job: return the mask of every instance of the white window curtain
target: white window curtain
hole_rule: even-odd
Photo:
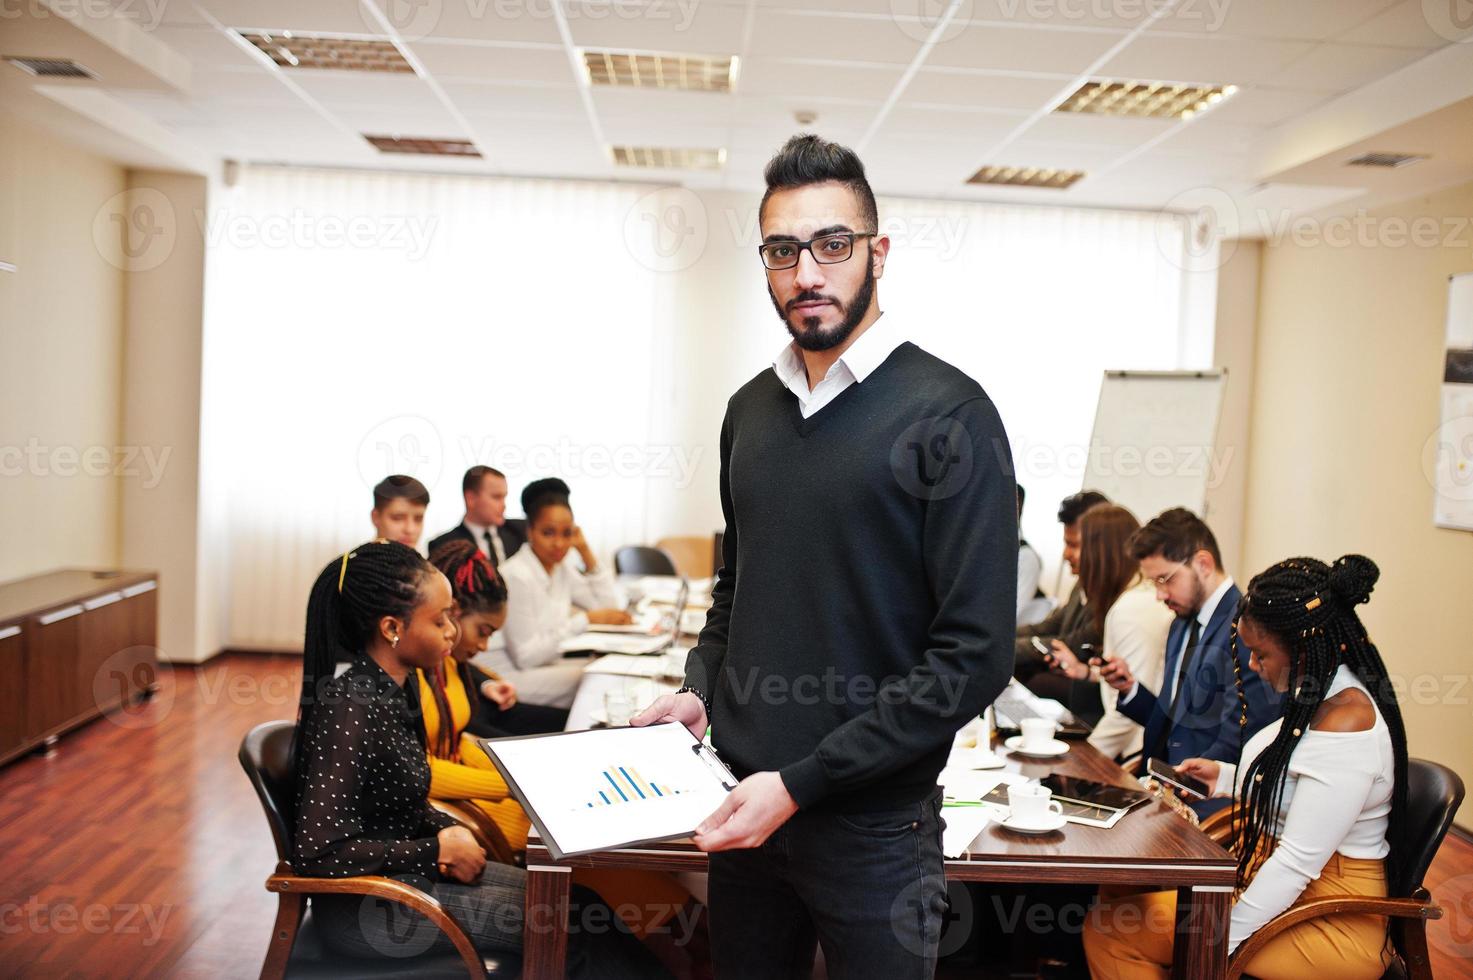
[[[625,215],[646,188],[594,183],[252,168],[238,186],[213,197],[206,230],[210,253],[206,339],[203,510],[218,526],[206,530],[217,585],[228,593],[222,612],[228,646],[300,649],[305,602],[314,575],[337,552],[371,538],[371,486],[395,471],[420,477],[432,494],[422,546],[462,518],[461,476],[475,462],[499,466],[511,483],[510,515],[520,513],[515,497],[529,480],[557,474],[571,483],[576,518],[600,553],[643,539],[647,484],[659,475],[642,460],[652,400],[651,333],[655,278],[623,245]]]
[[[251,167],[236,188],[218,190],[203,220],[209,245],[200,516],[206,604],[230,647],[298,649],[310,580],[333,555],[370,537],[370,486],[392,471],[419,476],[432,491],[425,540],[460,520],[460,477],[467,466],[484,462],[508,472],[513,500],[528,480],[554,474],[570,482],[577,519],[606,561],[616,547],[674,533],[705,534],[721,524],[716,490],[719,408],[737,386],[765,367],[785,335],[768,305],[751,235],[712,232],[696,264],[668,269],[629,245],[647,222],[649,186]],[[881,223],[895,243],[880,291],[882,305],[913,340],[979,379],[1000,407],[1028,499],[1023,532],[1045,558],[1050,585],[1058,563],[1057,501],[1079,488],[1102,371],[1191,367],[1212,324],[1189,323],[1180,220],[1142,213],[881,199]],[[736,196],[719,192],[702,200],[715,230]],[[731,283],[733,302],[711,303]]]

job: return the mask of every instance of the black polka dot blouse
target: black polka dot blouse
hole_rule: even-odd
[[[414,873],[437,881],[438,831],[455,825],[453,820],[428,805],[430,774],[422,726],[410,707],[419,703],[418,685],[412,671],[405,686],[399,686],[375,662],[360,653],[346,672],[322,685],[320,702],[310,715],[301,737],[301,761],[292,865],[298,874],[323,877]]]

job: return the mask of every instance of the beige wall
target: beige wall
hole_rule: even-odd
[[[204,177],[131,170],[125,208],[135,228],[156,228],[158,232],[135,236],[121,262],[127,268],[126,327],[123,361],[123,430],[125,439],[160,461],[155,481],[124,483],[121,554],[124,565],[157,569],[160,573],[159,638],[160,656],[171,661],[199,662],[218,652],[218,635],[204,627],[202,616],[211,616],[216,596],[205,602],[198,589],[204,566],[199,544],[201,393],[205,248],[201,221],[208,199]]]
[[[1423,470],[1424,448],[1438,426],[1448,275],[1473,270],[1468,217],[1473,215],[1473,183],[1369,213],[1365,233],[1326,228],[1321,241],[1273,241],[1263,249],[1244,547],[1243,573],[1255,572],[1284,557],[1305,554],[1331,560],[1345,552],[1363,552],[1381,565],[1381,581],[1362,615],[1393,676],[1406,682],[1402,703],[1412,755],[1444,762],[1473,784],[1473,692],[1469,685],[1473,615],[1473,534],[1436,528],[1432,522],[1432,488]],[[1436,245],[1409,245],[1405,229],[1418,218],[1434,220]]]
[[[119,559],[120,492],[127,477],[117,477],[121,439],[121,357],[125,287],[123,272],[104,258],[94,242],[94,219],[104,202],[126,189],[123,167],[79,150],[0,111],[0,260],[17,265],[17,272],[0,272],[0,364],[6,367],[0,393],[0,581],[64,566],[109,566]]]
[[[1218,540],[1225,566],[1234,576],[1243,577],[1243,539],[1250,451],[1248,445],[1252,420],[1255,348],[1262,245],[1256,241],[1224,242],[1216,299],[1213,364],[1228,371],[1214,452],[1226,462],[1220,483],[1208,485],[1205,516]]]

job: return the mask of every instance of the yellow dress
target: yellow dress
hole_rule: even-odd
[[[429,794],[432,799],[472,801],[498,825],[513,851],[525,851],[530,823],[519,803],[511,796],[505,780],[475,740],[464,731],[471,718],[470,701],[453,657],[447,657],[444,666],[446,699],[451,713],[451,744],[456,747],[454,759],[438,758],[432,749],[428,753],[431,776]],[[688,892],[670,876],[659,872],[579,868],[574,870],[573,881],[595,889],[640,938],[671,919],[692,898]],[[443,722],[431,688],[432,681],[419,670],[421,701],[428,746],[436,746]]]

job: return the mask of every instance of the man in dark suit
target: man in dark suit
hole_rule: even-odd
[[[1249,667],[1247,649],[1233,650],[1231,627],[1241,593],[1221,566],[1220,552],[1213,533],[1199,517],[1184,509],[1174,508],[1152,519],[1132,536],[1128,544],[1132,557],[1140,562],[1142,575],[1156,584],[1157,595],[1177,616],[1168,634],[1162,690],[1155,693],[1137,682],[1122,659],[1105,663],[1100,675],[1119,692],[1118,710],[1145,727],[1143,754],[1175,764],[1191,756],[1237,763],[1243,742],[1280,715],[1280,698]]]
[[[465,508],[465,515],[460,525],[433,539],[428,547],[431,554],[441,545],[457,539],[471,541],[484,553],[494,566],[499,567],[500,563],[515,553],[526,541],[525,522],[520,520],[507,521],[505,514],[508,486],[504,474],[490,466],[476,465],[466,471],[462,485]]]

